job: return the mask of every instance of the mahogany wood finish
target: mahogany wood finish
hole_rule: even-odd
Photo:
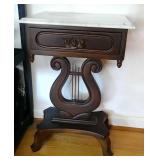
[[[35,122],[28,129],[23,137],[23,138],[15,153],[15,156],[100,156],[102,155],[101,151],[101,147],[97,142],[94,137],[89,135],[78,133],[73,133],[67,130],[67,132],[58,132],[51,135],[46,135],[45,139],[47,140],[42,148],[37,152],[32,152],[29,146],[32,142],[33,137],[32,137],[36,130],[35,131],[35,126],[40,123],[43,119],[35,119]],[[111,126],[110,131],[110,139],[112,143],[112,152],[113,150],[115,156],[143,156],[144,154],[144,129],[140,128],[134,128],[118,126]]]
[[[109,138],[109,131],[108,118],[107,114],[101,111],[97,112],[91,112],[99,106],[101,100],[101,96],[99,88],[94,79],[91,73],[91,71],[96,73],[101,71],[102,65],[100,60],[92,59],[88,59],[83,62],[81,72],[76,72],[70,71],[70,64],[67,58],[54,57],[51,61],[51,67],[56,70],[61,69],[61,72],[53,84],[50,91],[50,97],[51,101],[55,107],[47,108],[44,112],[44,119],[37,127],[37,131],[35,134],[34,141],[31,147],[34,152],[39,150],[43,144],[46,136],[44,135],[50,133],[50,131],[64,131],[68,130],[78,131],[83,133],[87,133],[95,136],[99,139],[102,149],[104,155],[112,155],[110,139]],[[85,83],[89,93],[89,97],[85,100],[73,100],[65,99],[62,94],[62,89],[69,75],[70,74],[76,74],[81,75],[84,82]]]
[[[91,71],[96,73],[101,71],[102,67],[101,61],[99,60],[91,59],[87,59],[82,65],[82,70],[81,74],[84,82],[88,90],[89,94],[89,95],[88,99],[84,100],[69,100],[64,98],[61,91],[70,73],[70,64],[67,58],[60,58],[56,57],[51,60],[51,67],[56,70],[62,69],[60,74],[53,84],[51,88],[50,95],[51,102],[52,102],[54,106],[55,106],[64,112],[65,110],[65,114],[67,118],[79,119],[80,118],[88,113],[88,114],[99,106],[101,100],[101,96],[99,88],[93,77],[91,73]]]
[[[74,57],[93,58],[104,59],[117,60],[117,67],[121,67],[123,59],[124,59],[127,34],[128,29],[112,29],[98,28],[80,27],[58,26],[35,25],[28,25],[30,24],[26,25],[26,30],[28,37],[28,50],[31,62],[32,61],[34,60],[34,55],[58,56],[59,57],[63,56],[64,57]]]
[[[113,154],[111,150],[111,144],[109,136],[108,115],[101,111],[97,112],[91,112],[91,117],[95,117],[97,120],[97,121],[96,125],[91,125],[87,124],[87,125],[78,124],[74,125],[71,123],[66,122],[68,123],[58,121],[53,123],[52,120],[53,118],[58,117],[59,117],[59,110],[55,107],[50,107],[45,110],[44,111],[44,118],[42,122],[37,126],[37,131],[35,134],[34,141],[32,145],[31,146],[33,152],[39,151],[43,144],[53,132],[65,132],[69,131],[82,133],[83,134],[87,134],[95,136],[98,140],[101,145],[103,153],[103,155],[108,156],[114,155]]]
[[[108,118],[107,114],[101,111],[97,112],[93,112],[99,105],[101,100],[101,96],[99,88],[92,75],[92,72],[97,73],[101,71],[102,67],[101,59],[117,60],[117,66],[121,67],[123,59],[124,59],[127,34],[128,29],[120,29],[85,27],[61,26],[54,26],[26,24],[27,44],[29,56],[31,61],[34,62],[34,55],[54,56],[51,61],[51,65],[52,69],[57,70],[61,69],[61,73],[53,84],[50,91],[50,97],[51,101],[55,107],[50,107],[44,110],[44,119],[37,127],[37,131],[35,134],[34,141],[31,147],[34,152],[39,150],[43,144],[43,143],[46,138],[45,134],[49,134],[51,130],[52,131],[63,131],[71,130],[75,132],[87,133],[93,135],[97,137],[102,147],[103,153],[105,155],[112,155],[111,147],[111,143],[109,137],[109,129]],[[72,90],[72,99],[70,100],[63,97],[62,93],[62,89],[70,74],[72,77],[72,88],[73,86],[73,80],[77,84],[76,77],[77,75],[79,84],[79,76],[81,76],[87,88],[89,96],[86,100],[73,99],[73,87]],[[69,61],[66,57],[80,57],[87,58],[84,62],[81,67],[81,72],[80,68],[73,70],[74,67],[71,67]],[[78,87],[78,98],[79,96],[79,85]]]

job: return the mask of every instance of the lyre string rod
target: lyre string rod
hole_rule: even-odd
[[[79,77],[80,75],[78,73],[78,101],[79,99]],[[80,67],[78,67],[78,72],[80,72]]]
[[[77,86],[76,83],[76,79],[77,75],[74,75],[75,83],[74,90],[75,88],[75,94],[74,92],[75,96],[74,98],[76,102],[76,90]],[[75,65],[75,73],[76,71],[76,63]]]
[[[73,74],[71,75],[72,77],[72,101],[74,98],[73,91],[74,93],[73,88]],[[73,72],[73,65],[72,63],[71,71]]]

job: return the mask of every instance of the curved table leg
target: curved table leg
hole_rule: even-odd
[[[97,138],[101,145],[102,151],[104,156],[112,156],[113,154],[111,149],[111,145],[110,138],[108,137],[106,138]]]
[[[53,133],[52,131],[45,129],[43,130],[37,130],[34,136],[34,141],[32,145],[31,146],[32,151],[35,152],[41,149],[42,146],[44,142],[45,141],[49,140]]]
[[[32,145],[31,146],[32,151],[35,152],[39,150],[41,148],[42,144],[42,132],[40,131],[36,131],[35,135],[34,136],[34,141]]]
[[[107,147],[107,151],[110,156],[114,155],[113,154],[111,147],[111,142],[109,137],[107,138],[106,139]]]

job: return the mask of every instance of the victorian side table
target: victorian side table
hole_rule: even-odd
[[[30,17],[25,17],[20,20],[21,26],[25,26],[27,41],[26,39],[28,55],[32,63],[35,55],[53,56],[50,64],[52,69],[61,71],[59,75],[53,84],[50,91],[50,99],[54,107],[50,107],[44,110],[44,119],[37,127],[37,131],[34,137],[34,141],[31,147],[32,151],[38,151],[41,147],[48,134],[52,132],[62,132],[69,131],[78,132],[86,134],[90,134],[96,137],[102,146],[103,155],[112,155],[110,138],[109,137],[109,133],[108,114],[102,111],[93,111],[99,106],[101,99],[101,94],[98,86],[91,72],[97,73],[101,71],[102,67],[101,59],[116,60],[117,62],[117,67],[120,68],[124,59],[127,34],[128,29],[134,29],[134,27],[130,21],[126,17],[117,15],[88,14],[80,13],[74,13],[44,12]],[[69,76],[72,76],[72,98],[67,100],[62,93],[62,89]],[[79,99],[79,77],[81,76],[90,96],[85,99]],[[72,67],[69,61],[66,57],[78,57],[86,58],[81,67],[77,69]]]

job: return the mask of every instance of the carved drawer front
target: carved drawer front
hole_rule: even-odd
[[[81,53],[97,54],[101,57],[105,58],[105,56],[115,56],[120,54],[121,40],[121,32],[104,32],[84,31],[64,30],[45,29],[39,28],[28,28],[29,36],[29,49],[32,50],[39,50],[44,51],[42,50],[49,51],[58,51],[63,52],[62,56],[68,56],[67,54],[65,55],[65,53],[69,52],[71,53],[75,52],[74,56],[83,57],[87,57],[87,55]]]

